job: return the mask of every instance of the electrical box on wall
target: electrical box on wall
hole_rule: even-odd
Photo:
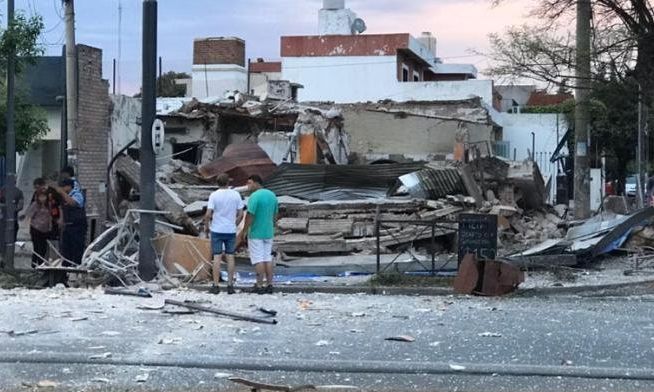
[[[160,119],[156,119],[153,123],[152,130],[152,145],[154,153],[157,154],[161,153],[163,151],[165,132],[164,128],[164,123]]]

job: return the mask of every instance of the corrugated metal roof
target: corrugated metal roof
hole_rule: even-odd
[[[329,200],[345,200],[368,199],[385,197],[399,176],[419,170],[424,167],[424,163],[409,163],[407,164],[352,165],[312,165],[282,164],[278,169],[265,183],[266,187],[279,195],[286,195],[312,201]]]
[[[458,170],[453,168],[444,168],[440,169],[432,168],[425,168],[425,169],[401,176],[399,179],[406,188],[411,196],[420,198],[435,199],[454,194],[467,194],[465,186]]]

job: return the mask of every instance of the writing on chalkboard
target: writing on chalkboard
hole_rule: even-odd
[[[497,254],[497,216],[486,214],[460,214],[458,225],[459,229],[458,238],[458,261],[460,263],[465,255],[469,253],[475,254],[478,259],[495,259]]]

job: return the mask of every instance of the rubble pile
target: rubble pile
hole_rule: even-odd
[[[441,238],[454,235],[456,231],[456,213],[464,211],[464,207],[452,206],[442,201],[406,199],[389,199],[371,200],[330,201],[310,203],[298,201],[287,203],[282,200],[280,207],[281,218],[278,222],[279,233],[275,240],[278,250],[287,254],[339,254],[358,253],[371,254],[376,251],[376,219],[380,221],[380,250],[384,253],[391,253],[394,247],[432,238],[431,226],[417,223],[438,219],[448,221],[441,224],[435,229],[435,236]]]
[[[154,242],[168,279],[179,279],[184,282],[207,279],[210,274],[208,241],[199,237],[208,198],[215,189],[214,177],[225,172],[230,176],[236,189],[247,199],[245,184],[249,175],[258,174],[264,177],[265,186],[277,194],[280,202],[280,213],[274,247],[282,259],[292,262],[293,258],[353,255],[390,254],[409,252],[415,255],[434,253],[450,256],[457,252],[458,218],[463,212],[497,215],[499,256],[519,253],[540,242],[565,237],[565,208],[545,206],[546,187],[537,164],[531,161],[515,162],[495,157],[491,153],[481,154],[478,148],[467,149],[464,162],[442,160],[429,162],[384,162],[380,164],[351,164],[348,136],[340,110],[305,106],[290,102],[256,102],[241,94],[230,101],[211,103],[192,101],[166,116],[201,121],[204,125],[204,137],[197,143],[201,158],[194,164],[173,158],[157,168],[156,208],[161,212],[158,237]],[[88,251],[90,269],[100,269],[122,278],[134,269],[135,241],[124,228],[128,224],[122,219],[108,243]],[[121,217],[130,209],[136,208],[140,177],[139,162],[127,156],[116,158],[113,172],[118,179],[117,199],[123,207]],[[285,145],[272,148],[260,136],[276,132]],[[107,253],[106,249],[118,250],[119,266],[115,269],[116,260]],[[302,150],[309,150],[312,163],[302,162]]]

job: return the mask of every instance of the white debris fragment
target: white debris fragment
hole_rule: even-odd
[[[464,366],[454,364],[450,364],[449,366],[451,370],[458,371],[462,371],[466,369],[466,367]]]
[[[442,343],[439,341],[436,341],[429,343],[429,346],[434,347],[436,347],[440,345]]]
[[[483,337],[502,337],[502,335],[501,333],[491,332],[482,332],[484,333],[479,333],[478,336]]]
[[[227,378],[231,377],[232,375],[228,373],[224,373],[218,372],[214,374],[214,378],[216,379],[220,379]]]
[[[135,381],[138,383],[146,383],[149,378],[149,373],[145,373],[137,375]]]
[[[314,344],[317,346],[326,346],[330,345],[330,342],[326,340],[321,340],[317,342]]]
[[[103,331],[101,334],[105,336],[117,336],[121,335],[121,333],[117,331]]]
[[[105,352],[105,353],[93,355],[88,358],[92,360],[102,359],[106,359],[111,357],[113,353],[109,352]]]

